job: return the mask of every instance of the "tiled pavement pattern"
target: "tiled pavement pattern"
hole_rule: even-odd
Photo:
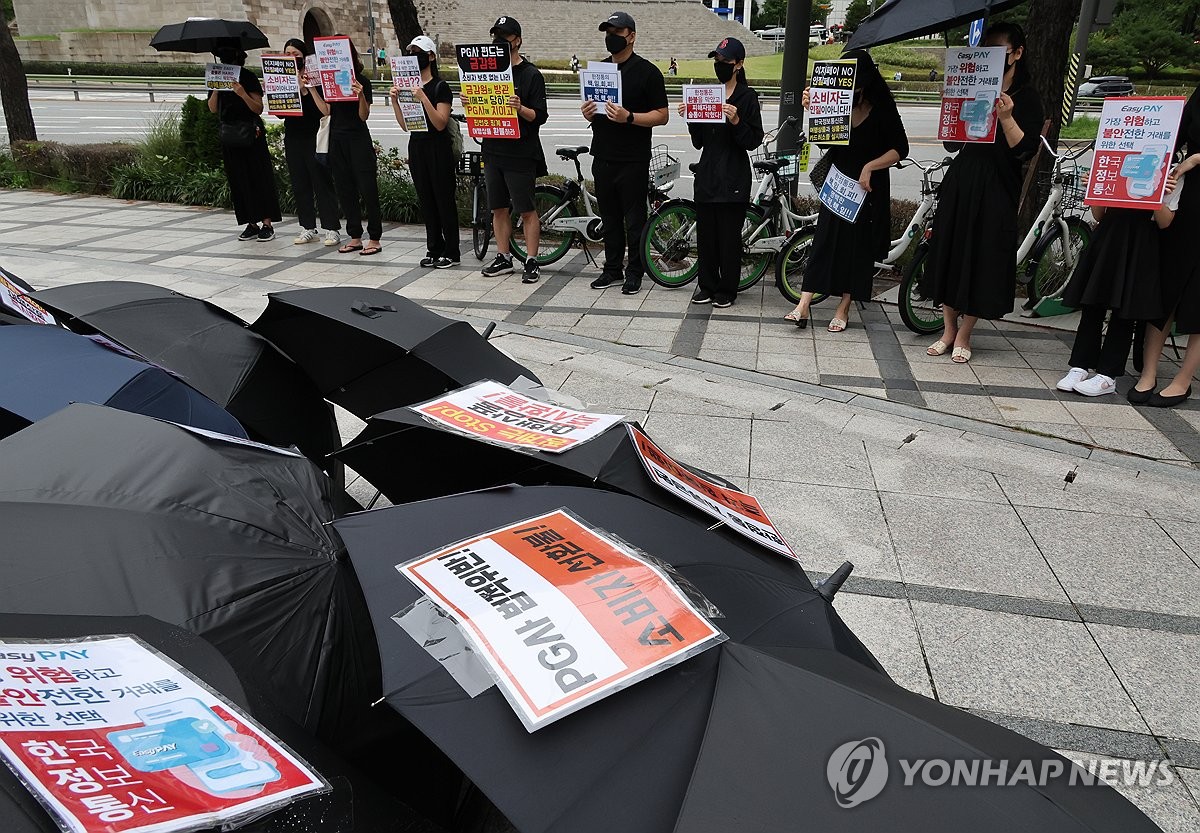
[[[761,498],[815,577],[850,559],[857,569],[837,599],[837,608],[898,681],[914,690],[981,714],[1079,758],[1170,759],[1180,775],[1171,785],[1124,789],[1165,831],[1190,833],[1200,828],[1200,501],[1195,406],[1158,417],[1118,401],[1084,402],[1049,390],[1065,363],[1070,335],[1007,322],[979,331],[975,357],[967,368],[926,359],[921,341],[892,325],[895,309],[871,303],[839,337],[823,331],[831,307],[817,308],[817,327],[801,332],[777,320],[788,308],[769,284],[726,311],[688,307],[688,292],[655,289],[632,297],[590,290],[581,252],[544,271],[541,284],[524,287],[517,277],[485,280],[468,259],[460,270],[421,270],[422,234],[414,227],[388,228],[380,257],[343,256],[317,245],[293,246],[294,224],[284,224],[273,243],[238,243],[232,216],[214,211],[23,192],[0,192],[0,263],[38,286],[102,279],[144,280],[206,298],[251,320],[264,307],[264,293],[294,287],[357,285],[387,288],[477,323],[499,320],[498,343],[556,388],[643,421],[656,440],[678,456],[740,483]],[[372,493],[360,479],[353,486],[364,500]]]

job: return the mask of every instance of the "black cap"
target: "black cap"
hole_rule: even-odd
[[[521,26],[517,20],[510,16],[501,16],[496,21],[493,26],[489,31],[490,34],[497,34],[522,36]]]
[[[636,31],[636,25],[633,17],[626,12],[618,11],[613,13],[598,26],[599,31],[606,31],[610,28],[626,28],[632,31]]]
[[[714,50],[710,52],[708,57],[719,57],[726,60],[732,61],[745,60],[746,56],[745,48],[741,41],[735,38],[727,37],[722,40]]]

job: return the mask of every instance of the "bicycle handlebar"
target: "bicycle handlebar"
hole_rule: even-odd
[[[1056,160],[1075,160],[1079,158],[1094,147],[1095,143],[1094,139],[1079,147],[1069,151],[1055,152],[1044,135],[1039,137],[1044,149]]]

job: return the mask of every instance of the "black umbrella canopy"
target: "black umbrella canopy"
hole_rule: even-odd
[[[99,333],[176,374],[237,418],[254,439],[276,446],[296,446],[307,456],[325,467],[327,457],[340,443],[333,411],[304,372],[241,319],[214,304],[150,284],[117,280],[64,285],[34,293],[37,301],[53,311],[72,330],[85,334]]]
[[[364,419],[388,409],[423,401],[445,392],[488,378],[508,385],[521,376],[538,381],[532,373],[495,348],[466,322],[445,318],[403,297],[376,288],[330,287],[270,293],[267,308],[251,326],[283,351],[311,376],[325,397]]]
[[[58,640],[110,635],[134,635],[169,658],[228,700],[245,711],[325,777],[333,788],[331,793],[304,797],[240,829],[252,833],[351,833],[385,831],[416,833],[434,829],[417,818],[408,807],[384,795],[362,774],[282,714],[251,684],[246,682],[211,644],[191,632],[149,616],[120,617],[6,614],[0,614],[0,639],[41,639]],[[6,833],[58,833],[59,827],[6,767],[0,767],[0,825]]]
[[[1025,831],[1154,830],[1128,803],[1107,788],[1072,792],[1018,788],[954,790],[888,787],[866,815],[837,806],[825,767],[837,746],[870,735],[890,740],[889,755],[907,757],[1019,757],[1064,762],[1048,749],[986,722],[906,691],[891,682],[826,601],[799,584],[783,558],[731,550],[685,521],[627,496],[573,487],[510,487],[367,512],[336,521],[365,590],[379,639],[387,700],[451,757],[522,833],[782,831],[946,830]],[[668,562],[724,613],[715,622],[731,640],[530,734],[495,687],[471,699],[431,656],[390,619],[420,596],[393,566],[461,539],[565,506],[600,528]]]
[[[989,15],[1001,12],[1021,4],[1024,0],[890,0],[860,23],[847,44],[847,49],[864,48],[940,32]]]
[[[151,38],[150,45],[158,51],[169,51],[195,53],[214,53],[222,47],[235,46],[245,51],[269,47],[269,41],[259,28],[248,21],[235,21],[211,18],[193,18],[184,22],[164,25]]]
[[[374,638],[360,591],[337,535],[327,525],[333,516],[328,477],[302,456],[201,436],[179,426],[109,408],[75,404],[0,442],[0,521],[5,544],[0,553],[0,609],[9,612],[96,615],[153,615],[206,637],[240,669],[249,672],[290,717],[342,749],[352,739],[361,711],[380,689]]]

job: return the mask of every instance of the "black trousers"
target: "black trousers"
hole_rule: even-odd
[[[1094,370],[1098,373],[1116,379],[1125,374],[1126,361],[1132,345],[1136,321],[1118,318],[1114,315],[1109,322],[1107,333],[1102,333],[1107,310],[1101,307],[1089,306],[1083,308],[1070,360],[1071,366]]]
[[[742,249],[742,233],[747,207],[744,203],[718,203],[696,202],[697,228],[698,285],[716,300],[732,300],[736,297],[741,273]]]
[[[377,177],[377,161],[370,134],[365,132],[349,134],[334,134],[330,136],[329,152],[337,194],[346,222],[346,232],[352,238],[362,238],[363,233],[361,200],[367,214],[367,233],[370,240],[380,240],[382,233],[382,226]]]
[[[315,229],[318,210],[322,229],[336,231],[340,229],[340,215],[331,171],[328,166],[316,160],[316,134],[288,133],[285,137],[285,157],[294,194],[299,225],[304,229]]]
[[[409,168],[426,228],[427,255],[434,258],[441,257],[458,260],[460,256],[459,227],[456,194],[455,160],[449,141],[422,141],[409,137]]]
[[[645,272],[641,254],[641,235],[647,219],[647,202],[649,171],[649,162],[615,162],[594,158],[592,168],[599,213],[603,223],[605,256],[603,273],[618,276],[622,274],[622,266],[627,250],[628,262],[624,269],[624,278],[639,283]]]

